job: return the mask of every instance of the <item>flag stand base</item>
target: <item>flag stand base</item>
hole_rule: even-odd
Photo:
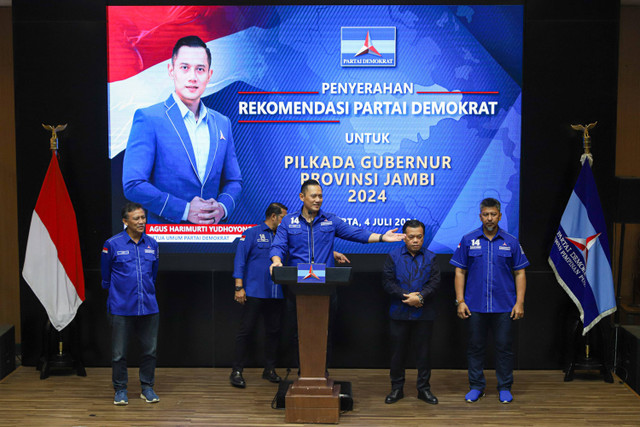
[[[599,370],[602,376],[604,381],[608,383],[614,383],[611,371],[607,368],[605,364],[601,362],[597,359],[589,358],[591,359],[582,358],[582,360],[576,362],[572,362],[567,370],[565,374],[564,381],[567,382],[573,381],[575,372],[577,370]]]
[[[78,376],[86,376],[86,371],[78,353],[80,345],[70,345],[71,342],[77,344],[78,338],[78,332],[75,327],[75,321],[61,331],[56,331],[48,320],[44,328],[42,353],[40,359],[36,368],[40,371],[40,379],[46,379],[52,374],[68,375],[75,371]],[[55,349],[51,344],[55,341]]]
[[[608,383],[613,383],[612,369],[606,361],[607,349],[608,340],[605,339],[605,334],[602,326],[602,322],[597,325],[583,337],[581,323],[578,318],[572,325],[572,329],[570,337],[570,342],[572,342],[568,367],[563,371],[565,372],[564,381],[567,382],[573,381],[576,370],[593,371],[600,371],[604,381]],[[581,350],[575,351],[579,348]]]

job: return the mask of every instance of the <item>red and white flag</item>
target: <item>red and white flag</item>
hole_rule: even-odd
[[[22,275],[45,308],[51,323],[58,330],[63,330],[74,318],[78,308],[84,300],[84,278],[75,213],[57,161],[57,157],[54,152],[32,216]]]

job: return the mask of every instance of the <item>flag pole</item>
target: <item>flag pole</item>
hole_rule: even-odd
[[[565,381],[571,381],[573,378],[573,373],[574,369],[595,369],[599,368],[604,378],[604,382],[614,382],[606,362],[606,345],[603,334],[603,350],[602,362],[592,357],[592,331],[588,331],[585,335],[584,355],[580,362],[573,361],[566,373],[565,377]],[[593,155],[591,152],[591,138],[588,132],[596,126],[597,122],[594,122],[587,125],[571,125],[572,129],[582,132],[583,148],[583,153],[580,158],[580,162],[583,166],[588,159],[590,168],[593,164]],[[618,345],[614,345],[614,362],[616,357],[615,352]],[[583,328],[586,326],[583,319]],[[616,331],[616,340],[617,338],[617,329]]]
[[[591,167],[593,164],[593,156],[591,152],[591,138],[589,134],[589,130],[593,129],[597,125],[597,121],[586,125],[571,125],[572,129],[583,132],[583,147],[584,151],[580,159],[580,164],[584,163],[585,159],[589,159],[590,165]]]
[[[70,356],[64,353],[64,344],[62,332],[56,329],[58,345],[58,352],[53,361],[48,361],[46,368],[43,368],[41,378],[46,378],[48,375],[48,368],[51,366],[61,368],[71,367],[73,363]],[[49,141],[50,145],[49,147],[52,152],[52,155],[58,156],[58,138],[57,133],[65,130],[68,124],[54,126],[42,124],[43,128],[51,131],[51,136]],[[44,356],[48,358],[48,354]],[[51,325],[50,320],[49,323]]]
[[[583,164],[585,160],[589,159],[589,165],[592,166],[593,164],[593,156],[591,152],[591,138],[589,134],[589,130],[593,129],[596,125],[597,121],[587,125],[583,125],[579,124],[575,125],[571,125],[572,129],[579,131],[582,131],[583,149],[583,153],[580,159],[580,163]],[[588,333],[585,337],[584,359],[587,364],[591,362],[590,347],[590,336]]]
[[[575,130],[583,130],[583,144],[584,152],[581,157],[581,163],[584,162],[585,158],[589,158],[591,167],[593,163],[593,157],[591,153],[591,138],[588,131],[597,125],[597,121],[588,125],[570,125]],[[616,292],[615,294],[616,304],[619,304],[620,300],[622,270],[623,264],[624,240],[626,224],[622,221],[620,233],[620,241],[618,259],[618,268]],[[620,320],[619,317],[619,312],[617,309],[614,321],[614,328],[615,332],[613,362],[613,373],[617,372],[618,364],[618,347]],[[587,336],[586,354],[586,358],[589,359],[589,342]]]
[[[50,140],[50,149],[57,157],[58,145],[58,141],[57,132],[60,132],[66,129],[67,125],[68,124],[54,126],[42,124],[43,128],[52,132]]]

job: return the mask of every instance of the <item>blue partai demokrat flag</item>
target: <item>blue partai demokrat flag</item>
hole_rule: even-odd
[[[549,258],[549,262],[559,283],[577,306],[584,326],[583,335],[596,325],[598,321],[616,311],[616,303],[613,282],[609,244],[604,217],[592,171],[588,160],[585,160],[575,186],[561,220]]]

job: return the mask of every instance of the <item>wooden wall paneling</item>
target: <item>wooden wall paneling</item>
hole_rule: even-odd
[[[13,57],[12,12],[11,7],[0,7],[0,194],[2,194],[3,206],[0,218],[0,281],[0,323],[6,323],[15,325],[16,341],[20,342],[20,299],[18,253],[18,234],[16,225],[18,221],[17,200],[16,150],[15,141],[15,119]]]
[[[640,157],[640,112],[640,74],[640,26],[636,25],[640,17],[640,6],[622,6],[620,14],[619,59],[618,84],[617,133],[616,156],[616,176],[625,176],[640,177],[640,165],[637,161]]]
[[[616,176],[623,177],[640,177],[640,127],[640,78],[640,26],[636,25],[640,17],[640,6],[622,6],[620,12],[619,58],[618,77],[618,90],[616,148]],[[636,287],[640,288],[640,224],[626,224],[620,297],[624,303],[640,303],[640,295],[633,293]],[[621,227],[616,223],[614,239],[615,245],[612,249],[614,266],[614,276],[617,286],[620,235]],[[640,197],[639,193],[634,197]]]

